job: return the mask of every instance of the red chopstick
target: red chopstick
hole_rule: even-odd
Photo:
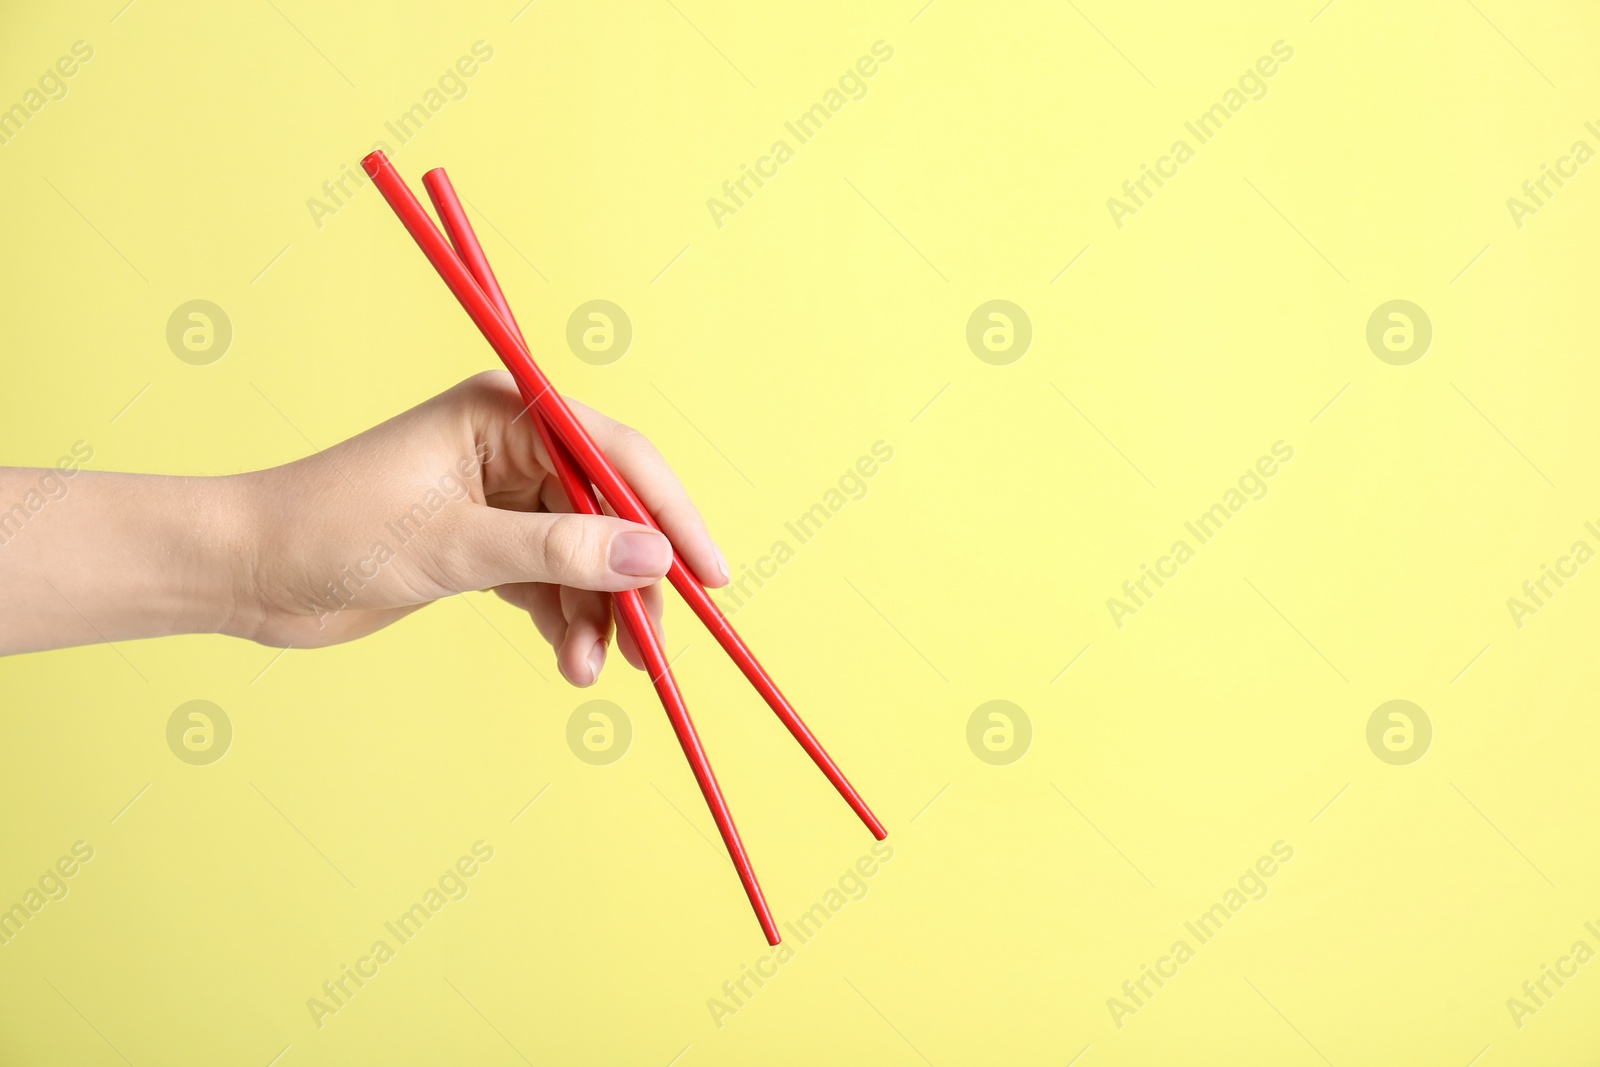
[[[613,594],[618,613],[640,651],[657,692],[704,797],[769,944],[777,945],[780,940],[776,925],[675,680],[661,640],[650,621],[638,590],[627,590]],[[502,321],[526,347],[521,331],[446,173],[442,168],[426,172],[422,181],[459,258],[495,307]],[[536,429],[551,458],[552,465],[575,511],[591,515],[603,514],[591,487],[564,446],[550,431],[544,416],[532,407],[529,393],[522,391]]]
[[[462,252],[458,256],[381,151],[373,152],[361,161],[368,176],[514,377],[574,507],[593,495],[571,467],[575,463],[622,518],[659,529],[652,515],[584,429],[534,361],[452,192],[442,174],[428,188],[445,219],[459,216],[451,232]],[[828,779],[878,840],[887,833],[675,552],[668,575],[671,582]],[[668,687],[656,686],[715,818],[771,944],[779,943],[747,861],[740,863],[744,852],[674,682]],[[662,653],[662,669],[651,678],[671,678]],[[479,264],[479,271],[469,268],[463,256]],[[654,638],[654,630],[644,618],[644,631]],[[625,625],[632,612],[622,608]]]
[[[660,529],[653,517],[602,453],[531,358],[528,349],[500,319],[493,304],[470,275],[381,151],[365,156],[362,167],[504,363],[533,396],[528,400],[546,416],[551,430],[567,445],[573,457],[620,517]],[[672,584],[816,764],[878,840],[886,837],[885,829],[807,727],[676,553],[668,575]]]

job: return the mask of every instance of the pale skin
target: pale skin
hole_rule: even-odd
[[[609,592],[639,588],[659,631],[662,600],[659,581],[667,572],[673,544],[700,582],[712,588],[727,584],[726,565],[678,479],[646,437],[580,404],[569,402],[574,412],[669,536],[616,517],[574,515],[509,375],[488,371],[325,451],[278,467],[232,476],[194,477],[0,467],[0,655],[186,633],[222,633],[276,647],[310,648],[340,643],[372,634],[437,599],[487,588],[530,615],[569,683],[588,687],[599,677],[614,631]],[[625,629],[617,642],[630,665],[643,664]]]

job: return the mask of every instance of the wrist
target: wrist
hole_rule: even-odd
[[[149,571],[136,583],[151,632],[140,636],[216,633],[248,637],[254,616],[254,532],[259,525],[257,499],[248,475],[194,477],[134,476],[142,483],[137,513],[147,524],[142,531],[130,530],[132,544],[147,546],[134,554],[146,562]]]
[[[197,556],[201,561],[194,579],[195,594],[185,632],[214,633],[252,640],[256,638],[266,614],[261,585],[261,548],[264,538],[263,480],[260,472],[204,479],[209,485],[207,509],[211,517],[204,531],[198,531]]]

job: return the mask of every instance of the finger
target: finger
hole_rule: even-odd
[[[711,539],[697,508],[668,464],[644,435],[578,402],[568,400],[570,408],[644,504],[702,584],[715,588],[728,583],[726,559]],[[552,465],[512,378],[501,370],[477,375],[454,387],[469,399],[473,430],[488,452],[482,469],[483,489],[488,499],[496,504],[538,495],[556,480],[547,476]]]
[[[495,593],[508,602],[528,612],[536,627],[545,641],[554,649],[559,648],[566,636],[567,622],[559,600],[560,587],[530,582],[504,585],[495,588]]]
[[[664,636],[662,625],[663,592],[658,583],[639,590],[648,616],[659,640]],[[646,666],[642,653],[627,626],[618,626],[618,646],[626,661],[636,669],[645,670]]]
[[[481,372],[459,383],[433,401],[440,404],[455,405],[465,410],[467,419],[464,429],[482,460],[481,475],[482,492],[491,500],[535,496],[551,469],[538,441],[538,436],[530,414],[525,408],[517,386],[509,373],[503,370]]]
[[[581,686],[591,685],[597,680],[605,661],[612,634],[612,608],[609,594],[561,586],[559,598],[562,612],[568,624],[565,639],[557,648],[558,667],[570,683]],[[558,478],[549,478],[543,483],[539,502],[546,511],[559,513],[575,510]]]
[[[659,524],[697,578],[706,586],[719,587],[728,583],[728,572],[725,560],[706,529],[703,519],[681,483],[654,445],[642,434],[578,402],[569,400],[569,406]]]
[[[563,675],[573,685],[587,687],[597,681],[606,657],[606,649],[611,639],[611,620],[610,597],[605,593],[563,587],[560,591],[561,608],[567,620],[566,637],[557,650],[557,664]]]
[[[473,505],[454,514],[433,546],[431,562],[441,582],[457,592],[524,582],[542,582],[591,590],[614,591],[651,584],[665,575],[671,560],[671,546],[658,531],[613,517],[517,512]]]

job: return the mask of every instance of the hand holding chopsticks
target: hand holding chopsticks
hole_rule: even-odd
[[[514,377],[561,484],[575,510],[592,515],[601,513],[591,484],[620,517],[659,529],[659,524],[584,429],[534,361],[444,171],[432,171],[423,179],[451,239],[444,237],[381,151],[364,158],[363,166],[397,216]],[[639,648],[656,689],[770,945],[779,943],[777,930],[661,646],[636,591],[616,594],[618,614]],[[887,833],[675,552],[668,575],[670,582],[876,838],[883,839]]]

